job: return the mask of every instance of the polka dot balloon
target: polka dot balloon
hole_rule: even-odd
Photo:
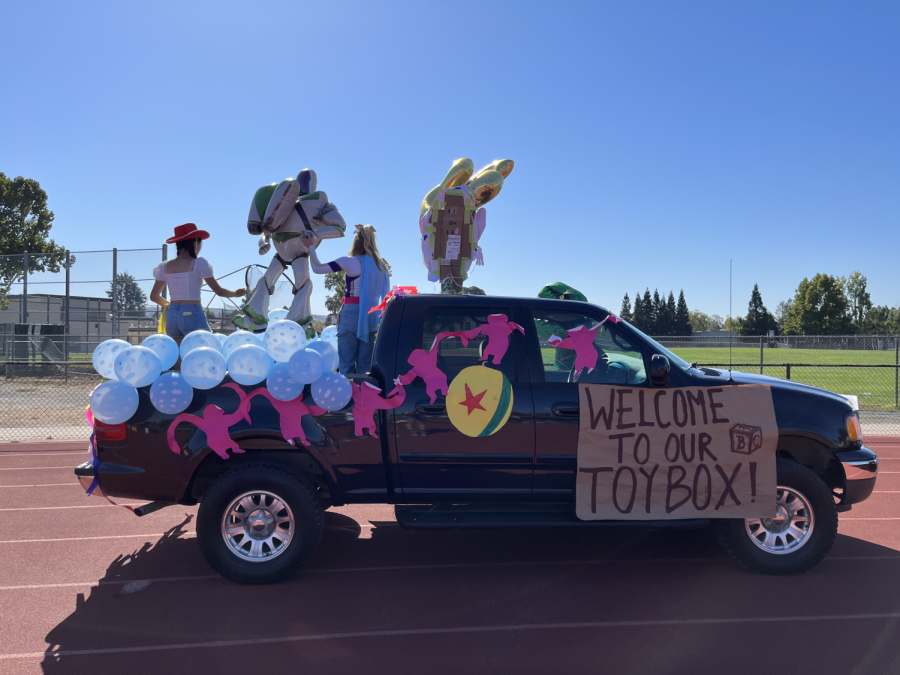
[[[297,351],[293,354],[288,362],[289,372],[294,379],[305,384],[311,384],[320,378],[324,372],[324,364],[321,355],[316,351],[310,348]]]
[[[133,416],[138,407],[139,397],[136,389],[124,383],[117,381],[110,381],[99,384],[90,395],[90,409],[95,419],[107,424],[119,424],[123,423]]]
[[[338,327],[335,325],[331,325],[323,329],[320,339],[332,345],[337,351],[338,343]]]
[[[224,346],[224,344],[228,336],[226,334],[220,333],[213,333],[214,336],[219,340],[220,346]]]
[[[338,369],[339,356],[336,348],[326,341],[319,339],[311,342],[306,348],[318,352],[322,358],[324,371],[332,371]]]
[[[222,351],[222,345],[212,332],[204,330],[196,330],[188,334],[182,341],[180,348],[182,359],[188,354],[195,349],[203,347],[213,349],[220,352]]]
[[[226,373],[226,365],[224,357],[218,350],[207,347],[200,347],[193,350],[182,358],[181,372],[185,380],[193,388],[205,390],[218,385],[223,379]]]
[[[270,324],[264,335],[264,348],[271,358],[278,362],[287,362],[293,353],[306,347],[307,341],[304,329],[294,321],[281,320]]]
[[[152,405],[159,411],[166,414],[177,414],[187,409],[193,398],[193,390],[181,373],[172,371],[162,374],[153,384],[150,389],[150,397]]]
[[[304,384],[291,377],[288,363],[276,363],[271,370],[267,379],[267,389],[277,400],[288,401],[296,399],[302,394],[304,388]]]
[[[154,351],[160,360],[162,372],[171,369],[177,361],[179,354],[179,347],[175,340],[167,335],[163,334],[154,334],[143,340],[142,346],[150,349]]]
[[[115,361],[115,372],[117,380],[137,388],[150,385],[160,376],[161,368],[160,359],[154,351],[144,346],[133,346],[119,352]]]
[[[269,312],[267,317],[270,323],[271,323],[285,319],[289,313],[287,309],[276,309]]]
[[[241,346],[248,345],[261,346],[261,336],[244,330],[239,330],[228,336],[223,346],[223,352],[226,360],[234,350]]]
[[[349,403],[352,395],[352,390],[350,382],[345,376],[339,373],[327,373],[314,383],[311,388],[313,399],[316,405],[330,412],[342,409]]]
[[[235,381],[243,385],[253,385],[265,380],[274,364],[273,360],[260,345],[243,345],[232,352],[227,361],[228,372]]]
[[[111,339],[103,342],[96,347],[92,355],[92,363],[96,371],[105,378],[115,380],[115,360],[118,354],[123,350],[132,346],[124,340],[116,339]]]

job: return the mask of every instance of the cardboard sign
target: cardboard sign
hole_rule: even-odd
[[[580,421],[576,491],[576,514],[582,520],[653,520],[703,518],[747,518],[776,516],[776,454],[778,430],[769,386],[763,385],[729,385],[718,387],[689,387],[660,389],[584,384],[580,386]]]
[[[461,241],[461,235],[457,234],[452,234],[447,236],[446,259],[454,261],[459,259],[460,255]]]

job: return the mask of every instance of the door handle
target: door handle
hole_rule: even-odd
[[[553,404],[551,407],[551,411],[553,415],[563,417],[578,417],[580,412],[578,403],[570,402],[559,402]]]
[[[417,402],[415,407],[417,412],[421,414],[431,415],[446,414],[446,407],[445,400],[441,399],[437,399],[433,404],[430,399],[422,399]]]

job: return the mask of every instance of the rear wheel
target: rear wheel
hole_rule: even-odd
[[[829,552],[837,533],[838,516],[832,493],[820,478],[807,468],[787,460],[779,459],[777,466],[776,515],[772,518],[715,521],[714,527],[724,549],[747,569],[760,574],[787,575],[802,573],[817,565]]]
[[[219,478],[210,488],[201,502],[197,523],[198,540],[202,553],[212,568],[230,580],[246,584],[264,584],[277,582],[287,578],[308,562],[317,549],[324,527],[323,509],[315,489],[303,479],[276,468],[263,465],[252,464],[238,467]]]

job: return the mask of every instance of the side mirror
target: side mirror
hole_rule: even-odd
[[[667,386],[670,369],[670,364],[668,360],[665,356],[658,354],[654,354],[651,359],[650,377],[652,385],[656,387],[662,387]]]

